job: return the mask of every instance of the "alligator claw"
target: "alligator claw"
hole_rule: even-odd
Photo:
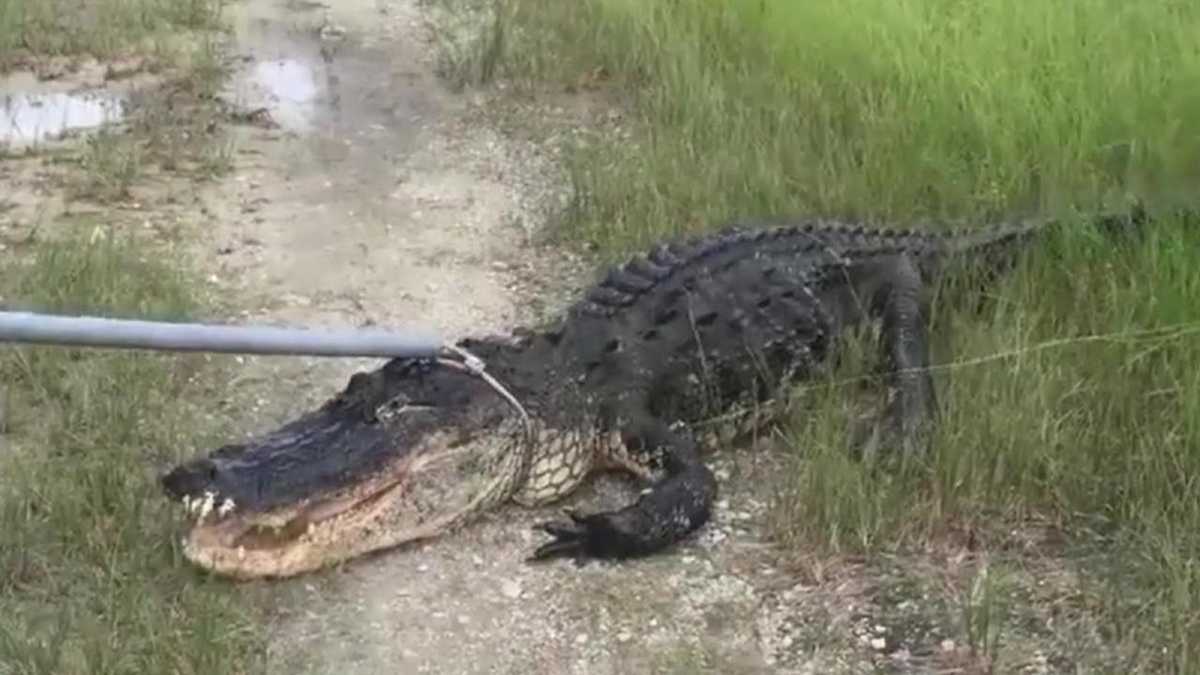
[[[563,512],[572,522],[550,521],[537,524],[533,528],[553,536],[553,540],[537,548],[527,560],[529,562],[545,561],[557,557],[573,557],[577,566],[582,566],[588,557],[604,557],[612,546],[617,533],[609,514],[599,513],[585,516],[576,511],[567,509]]]
[[[553,558],[569,556],[573,558],[577,566],[582,566],[586,560],[577,541],[566,539],[559,539],[541,546],[528,558],[526,562],[539,562],[548,560]]]

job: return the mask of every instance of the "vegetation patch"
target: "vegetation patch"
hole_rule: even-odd
[[[215,64],[218,56],[213,52],[202,62],[212,70],[176,72],[170,79],[135,94],[131,99],[126,122],[118,127],[101,128],[87,135],[78,149],[64,154],[59,163],[74,165],[63,186],[69,199],[105,203],[137,201],[136,188],[150,185],[153,178],[168,174],[173,178],[186,177],[205,180],[223,175],[232,168],[234,147],[223,126],[228,111],[212,95],[221,71]]]
[[[1014,7],[986,2],[854,0],[837,4],[776,1],[724,4],[701,2],[642,3],[629,0],[588,0],[584,2],[443,0],[460,13],[475,7],[481,29],[471,51],[460,38],[452,49],[469,81],[488,73],[504,74],[531,86],[550,77],[573,88],[596,80],[632,91],[640,137],[628,144],[595,144],[577,156],[575,177],[583,200],[573,225],[578,234],[616,255],[678,231],[699,231],[720,220],[749,213],[816,213],[879,218],[890,222],[949,217],[973,222],[1018,212],[1058,212],[1074,204],[1087,209],[1134,191],[1151,202],[1180,194],[1200,169],[1193,160],[1200,141],[1185,122],[1200,113],[1200,93],[1186,84],[1200,76],[1200,57],[1191,38],[1200,20],[1200,10],[1166,0],[1133,4],[1102,0]]]
[[[156,479],[163,467],[189,454],[196,443],[216,442],[220,427],[206,411],[218,368],[204,356],[12,345],[0,347],[0,607],[0,675],[47,673],[238,673],[258,669],[264,651],[254,612],[238,591],[198,575],[178,551],[179,519],[162,497]],[[125,121],[47,152],[42,147],[3,157],[5,179],[12,178],[5,224],[26,236],[5,242],[6,265],[0,266],[0,298],[5,305],[53,312],[182,320],[211,308],[190,261],[149,227],[150,209],[134,200],[152,194],[151,179],[204,178],[227,168],[228,151],[219,126],[221,112],[212,97],[221,75],[214,42],[220,5],[216,0],[132,0],[89,2],[0,0],[0,69],[32,69],[39,80],[73,79],[77,64],[97,60],[111,64],[102,80],[123,79],[147,70],[154,81],[133,91]],[[65,208],[41,213],[38,202],[51,203],[64,194]]]
[[[37,0],[0,0],[0,73],[13,68],[34,65],[45,75],[57,76],[58,70],[71,60],[89,56],[101,60],[137,53],[167,53],[173,51],[178,42],[180,31],[202,31],[219,27],[222,0]]]
[[[0,673],[53,673],[244,672],[259,647],[248,613],[232,589],[202,579],[183,560],[176,541],[177,519],[160,495],[156,478],[161,467],[186,455],[193,444],[213,438],[196,406],[205,381],[215,373],[203,357],[38,346],[5,348],[0,354],[0,370],[8,404],[0,462],[0,601],[6,610],[0,620]],[[181,320],[196,310],[195,283],[177,255],[132,237],[76,237],[38,243],[26,264],[5,267],[2,285],[4,298],[52,311]]]

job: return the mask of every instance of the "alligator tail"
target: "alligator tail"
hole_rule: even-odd
[[[999,223],[982,228],[955,231],[941,236],[939,251],[950,256],[987,254],[1001,250],[1006,250],[1022,246],[1043,234],[1047,229],[1058,221],[1051,218],[1038,218]],[[1148,217],[1143,205],[1137,201],[1129,211],[1112,213],[1102,213],[1094,218],[1093,224],[1109,235],[1125,235],[1138,233],[1146,222]]]
[[[1004,249],[1023,244],[1040,234],[1051,222],[1047,220],[1034,220],[1030,219],[996,224],[981,228],[953,231],[940,236],[940,253],[950,256],[984,254],[997,249]]]

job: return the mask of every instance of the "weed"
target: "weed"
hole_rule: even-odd
[[[555,77],[569,83],[599,67],[635,94],[635,125],[646,127],[633,144],[591,146],[574,177],[588,205],[571,224],[573,232],[616,256],[668,234],[701,230],[735,215],[796,212],[909,221],[926,218],[983,219],[1019,211],[1063,211],[1076,204],[1089,208],[1133,191],[1151,200],[1188,187],[1200,169],[1193,161],[1200,139],[1179,121],[1200,116],[1200,93],[1185,84],[1200,77],[1200,56],[1191,45],[1200,9],[1165,1],[1133,4],[1105,1],[1020,6],[940,0],[901,3],[867,0],[831,4],[776,1],[748,3],[590,1],[513,0],[493,12],[507,21],[500,71],[516,78]],[[481,39],[480,54],[491,46]]]
[[[195,573],[184,561],[175,540],[178,523],[161,497],[155,477],[162,468],[187,454],[192,444],[212,439],[196,392],[216,371],[204,357],[50,347],[5,347],[0,353],[3,411],[0,427],[0,607],[0,673],[154,673],[247,672],[260,664],[264,652],[244,597]],[[201,307],[188,263],[176,251],[146,242],[145,237],[88,236],[105,213],[94,222],[71,223],[75,235],[61,240],[33,238],[0,271],[0,296],[8,303],[57,312],[182,319]],[[207,172],[222,170],[229,153],[213,133],[215,110],[205,95],[214,91],[220,74],[214,51],[200,49],[178,79],[159,89],[136,94],[124,124],[90,134],[75,158],[80,170],[67,172],[69,198],[127,199],[152,167]],[[0,0],[0,67],[19,61],[18,51],[34,57],[90,55],[100,57],[148,50],[157,56],[181,56],[172,31],[213,28],[221,4],[215,0],[104,0],[94,3]]]
[[[997,573],[985,560],[975,572],[961,602],[965,630],[968,644],[975,655],[989,662],[993,661],[998,649],[1006,616],[1004,578],[997,578]]]
[[[39,56],[73,56],[87,54],[101,59],[116,56],[178,30],[204,30],[214,28],[218,25],[223,0],[100,0],[84,3],[73,0],[0,0],[0,72],[13,65],[18,52]]]
[[[143,144],[137,139],[112,129],[102,128],[87,137],[79,162],[81,171],[75,180],[69,193],[75,199],[86,198],[102,201],[122,200],[130,197],[130,189],[136,180],[141,177],[145,160]]]
[[[121,127],[106,127],[89,134],[79,159],[81,171],[74,175],[67,194],[72,198],[104,202],[131,198],[131,188],[151,171],[157,169],[204,179],[221,175],[232,168],[233,143],[219,123],[222,112],[213,94],[224,72],[216,55],[206,53],[216,47],[199,47],[199,54],[184,73],[158,86],[135,94],[129,104],[125,124]]]
[[[505,33],[510,23],[504,3],[493,0],[444,0],[430,4],[430,9],[440,15],[431,23],[436,32],[439,49],[437,65],[438,74],[457,88],[487,83],[493,79],[505,47]]]
[[[197,357],[50,347],[18,347],[0,351],[0,372],[8,388],[11,412],[0,465],[0,600],[6,610],[0,621],[0,673],[239,672],[254,661],[258,647],[248,614],[234,592],[206,582],[185,564],[174,542],[174,518],[159,497],[155,477],[161,466],[183,456],[196,436],[206,437],[188,392],[209,373]],[[75,238],[39,244],[31,262],[4,270],[4,296],[52,311],[183,319],[195,310],[190,280],[178,257],[133,238]]]

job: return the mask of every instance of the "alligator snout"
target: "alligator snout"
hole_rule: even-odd
[[[207,458],[198,458],[178,466],[161,477],[160,482],[165,493],[172,499],[179,499],[201,495],[206,491],[212,491],[220,476],[220,471],[216,462]]]

